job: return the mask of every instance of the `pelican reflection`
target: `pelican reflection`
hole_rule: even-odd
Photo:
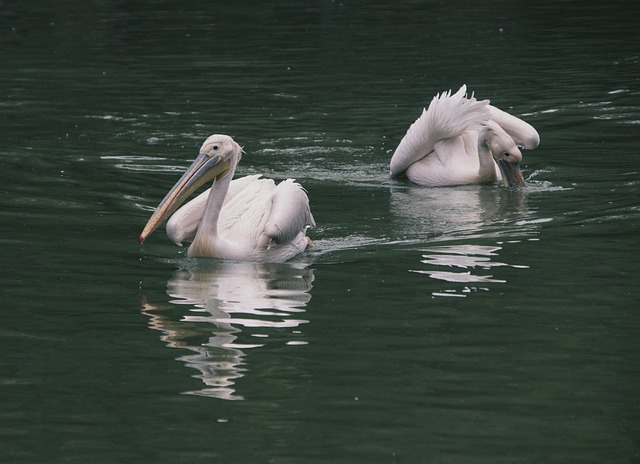
[[[464,284],[463,288],[448,288],[432,292],[433,296],[450,296],[463,297],[474,291],[483,290],[487,291],[490,289],[484,284],[495,283],[506,283],[506,280],[494,278],[493,274],[485,274],[493,268],[498,267],[529,268],[525,265],[510,264],[495,260],[502,247],[498,246],[487,246],[462,244],[460,245],[452,245],[431,247],[423,249],[422,259],[419,261],[428,269],[412,269],[411,272],[427,275],[433,279],[456,284]],[[448,270],[442,270],[443,266]]]
[[[444,287],[433,292],[432,296],[444,296],[463,297],[472,292],[489,290],[489,284],[504,284],[506,280],[494,277],[493,269],[501,267],[528,268],[526,264],[519,263],[511,264],[499,259],[499,254],[509,242],[536,241],[540,220],[534,220],[526,202],[526,193],[523,189],[514,190],[487,188],[480,186],[451,188],[435,188],[411,187],[391,192],[391,210],[396,217],[396,223],[402,228],[398,233],[406,239],[418,240],[422,243],[427,240],[433,245],[420,249],[420,267],[409,272],[426,275],[432,279],[448,283]]]
[[[200,378],[206,386],[202,389],[185,393],[235,400],[243,399],[242,395],[236,393],[235,382],[246,374],[246,350],[263,346],[274,333],[274,329],[278,329],[278,337],[282,336],[281,328],[286,330],[287,345],[306,344],[299,327],[309,321],[300,317],[311,298],[310,292],[314,278],[312,269],[303,263],[269,264],[262,263],[196,262],[190,259],[188,267],[176,271],[167,284],[167,294],[172,298],[166,307],[143,305],[142,312],[150,318],[149,327],[162,333],[162,339],[170,347],[191,351],[177,359],[200,372],[193,377]],[[173,309],[181,308],[177,316]]]
[[[390,208],[393,215],[397,218],[396,223],[401,229],[399,234],[410,237],[414,233],[423,238],[426,233],[430,238],[438,241],[468,237],[499,237],[515,233],[531,233],[533,229],[514,225],[518,221],[525,219],[532,214],[527,206],[525,189],[497,189],[485,186],[467,186],[430,188],[418,186],[391,190]]]

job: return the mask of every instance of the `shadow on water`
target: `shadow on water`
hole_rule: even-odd
[[[264,346],[270,338],[286,338],[285,345],[306,345],[300,326],[309,322],[299,317],[311,298],[310,292],[314,278],[313,270],[303,263],[273,264],[225,262],[186,259],[179,263],[180,267],[167,282],[167,294],[172,298],[167,305],[155,305],[150,301],[143,301],[142,313],[149,317],[149,327],[162,333],[161,339],[170,347],[193,352],[176,359],[199,371],[194,377],[201,379],[206,387],[184,393],[230,400],[243,400],[244,396],[236,392],[235,382],[247,373],[245,354],[247,350]]]

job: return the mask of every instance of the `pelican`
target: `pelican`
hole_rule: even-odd
[[[308,228],[315,225],[305,190],[291,178],[276,185],[272,179],[262,179],[259,174],[231,181],[243,152],[241,147],[229,136],[216,134],[207,138],[203,144],[196,159],[160,203],[146,225],[140,236],[141,243],[170,216],[167,226],[167,234],[175,243],[181,246],[183,241],[192,242],[186,254],[190,257],[209,257],[237,261],[262,262],[284,262],[305,250],[310,243],[306,233]],[[212,187],[176,211],[179,206],[199,187],[213,179]]]
[[[478,101],[473,96],[466,98],[466,85],[463,85],[453,96],[450,90],[435,96],[428,107],[410,127],[391,158],[390,169],[393,177],[404,173],[411,182],[426,186],[448,186],[500,181],[506,186],[524,186],[524,179],[519,164],[522,160],[522,154],[518,146],[532,150],[541,142],[537,131],[529,124],[489,104],[489,100]]]

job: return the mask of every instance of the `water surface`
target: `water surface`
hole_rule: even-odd
[[[640,121],[639,40],[633,5],[615,1],[600,5],[548,2],[443,3],[439,2],[361,3],[322,1],[303,6],[291,2],[218,5],[153,1],[137,6],[124,2],[2,3],[0,11],[0,164],[0,219],[3,268],[0,448],[1,462],[484,462],[631,463],[640,460],[638,299],[640,183],[636,142]],[[311,232],[315,247],[291,263],[273,265],[191,260],[159,231],[141,247],[136,240],[151,211],[193,158],[205,137],[215,132],[231,134],[246,150],[236,175],[260,173],[278,180],[293,176],[307,188],[318,227]],[[491,185],[425,189],[388,177],[388,160],[401,137],[435,93],[465,84],[479,97],[532,123],[542,135],[541,147],[523,154],[527,189],[513,190]]]

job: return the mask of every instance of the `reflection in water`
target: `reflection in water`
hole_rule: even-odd
[[[501,247],[511,241],[536,240],[537,228],[546,219],[534,219],[526,204],[526,190],[493,188],[485,186],[467,186],[450,188],[431,188],[413,187],[391,192],[391,210],[399,219],[405,238],[415,234],[428,234],[430,242],[457,242],[452,245],[434,246],[422,249],[420,262],[428,269],[411,269],[410,272],[423,274],[437,280],[457,284],[431,293],[435,296],[450,296],[463,297],[474,291],[489,289],[482,284],[495,283],[505,284],[506,280],[494,278],[490,273],[483,276],[482,272],[497,267],[527,268],[529,266],[504,263],[496,260]],[[481,240],[485,244],[488,238],[494,245],[478,244]],[[465,284],[461,290],[459,284]]]
[[[466,186],[437,188],[411,187],[392,191],[390,203],[392,214],[399,217],[403,234],[427,234],[437,240],[459,239],[463,237],[498,237],[515,232],[513,228],[508,226],[531,215],[526,204],[526,191],[522,189],[495,188],[488,186]],[[525,229],[519,227],[518,233],[528,233]]]
[[[310,291],[314,277],[312,270],[302,263],[272,264],[248,263],[233,263],[213,261],[189,260],[187,268],[179,269],[167,283],[167,293],[175,299],[169,301],[174,305],[186,305],[189,311],[178,322],[158,308],[147,304],[143,306],[143,313],[150,317],[150,327],[163,333],[162,339],[169,347],[187,349],[194,353],[177,358],[201,372],[198,376],[207,387],[187,393],[233,400],[243,399],[242,395],[237,395],[234,387],[236,379],[243,377],[245,370],[245,350],[262,346],[269,335],[270,329],[289,329],[294,338],[286,343],[292,345],[305,344],[297,327],[309,321],[291,315],[304,312],[304,308],[311,298]],[[240,342],[249,337],[260,340],[254,343]]]
[[[448,268],[461,268],[465,271],[419,270],[410,270],[416,273],[425,274],[434,279],[457,283],[475,284],[492,283],[505,283],[505,280],[496,279],[491,275],[480,275],[475,272],[482,270],[488,270],[494,267],[507,266],[517,268],[529,268],[525,265],[511,265],[501,262],[491,260],[497,255],[501,247],[495,247],[476,245],[451,245],[449,246],[433,247],[422,250],[428,254],[423,254],[421,263],[431,266],[444,266]],[[451,289],[433,292],[433,296],[451,296],[464,297],[467,293],[480,290],[488,290],[487,287],[468,285],[463,288],[461,292]]]

